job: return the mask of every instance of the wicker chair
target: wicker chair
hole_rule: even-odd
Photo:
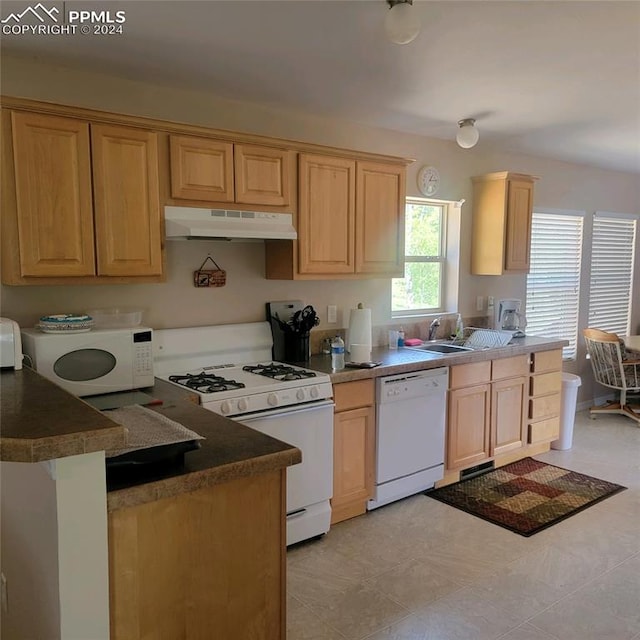
[[[627,391],[636,392],[640,391],[640,358],[624,358],[619,337],[614,333],[610,333],[592,328],[583,329],[583,334],[596,382],[602,385],[620,391],[620,397],[619,402],[610,402],[604,405],[591,407],[590,412],[592,416],[599,413],[617,413],[629,417],[640,425],[640,413],[635,412],[627,402]]]

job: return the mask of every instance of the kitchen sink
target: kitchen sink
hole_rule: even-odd
[[[445,354],[454,354],[473,350],[472,348],[459,345],[443,343],[429,343],[413,347],[405,347],[408,349]]]

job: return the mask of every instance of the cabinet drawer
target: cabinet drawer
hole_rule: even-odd
[[[453,366],[450,370],[450,388],[456,388],[489,382],[491,378],[491,361],[480,362]]]
[[[529,419],[535,419],[559,415],[560,409],[560,402],[561,396],[559,393],[536,398],[530,400]]]
[[[532,376],[530,383],[530,396],[539,396],[554,393],[560,393],[562,382],[562,372],[558,371]]]
[[[333,385],[333,389],[335,405],[335,412],[338,412],[360,407],[372,406],[375,402],[374,380],[359,380],[361,381],[346,382]]]
[[[528,442],[531,444],[547,441],[551,441],[557,439],[559,435],[560,421],[560,417],[557,416],[552,418],[535,423],[529,424]]]
[[[562,350],[554,350],[552,351],[539,352],[532,354],[532,372],[537,373],[556,370],[561,371],[562,367]]]
[[[495,380],[526,375],[529,373],[529,355],[521,355],[513,357],[500,359],[492,361],[492,375],[491,379]]]

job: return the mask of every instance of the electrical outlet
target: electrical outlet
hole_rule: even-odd
[[[483,310],[484,302],[483,296],[477,296],[476,301],[476,309],[477,311],[481,311]]]
[[[327,310],[327,321],[328,323],[333,324],[337,322],[337,306],[335,305],[328,305]]]
[[[8,596],[7,581],[5,576],[2,572],[0,575],[0,598],[1,608],[3,612],[8,612]]]

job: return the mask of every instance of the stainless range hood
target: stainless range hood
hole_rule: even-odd
[[[274,213],[249,211],[226,210],[185,207],[165,206],[165,231],[167,239],[210,239],[241,240],[264,239],[297,239],[297,234],[292,224],[292,215],[287,213]]]

